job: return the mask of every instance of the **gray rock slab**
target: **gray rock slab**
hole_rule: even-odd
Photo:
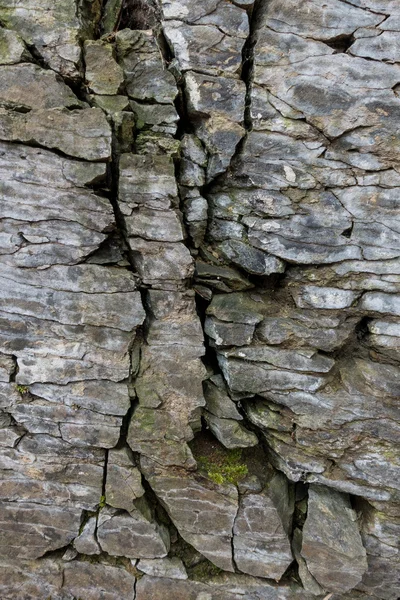
[[[83,110],[53,109],[32,111],[26,114],[10,111],[0,110],[0,140],[35,143],[46,148],[58,150],[66,155],[91,161],[103,161],[111,159],[111,129],[102,110],[95,108]]]
[[[173,558],[151,559],[141,559],[136,568],[153,577],[166,577],[172,579],[184,580],[189,579],[183,561],[177,557],[171,557]]]
[[[80,102],[68,86],[57,78],[55,73],[50,70],[45,70],[31,63],[21,63],[23,64],[5,66],[1,67],[2,87],[0,94],[0,104],[6,108],[30,110],[31,109],[47,109],[59,107],[75,108],[80,106]],[[14,85],[17,80],[20,85]]]
[[[169,534],[166,528],[148,520],[136,507],[130,513],[117,511],[106,507],[101,512],[98,519],[97,538],[102,550],[113,556],[124,556],[130,558],[155,558],[167,556],[169,549]]]
[[[233,523],[237,512],[237,490],[232,484],[217,485],[204,478],[197,480],[189,475],[184,477],[180,474],[167,473],[157,475],[156,473],[147,475],[150,485],[167,511],[182,537],[217,566],[227,571],[233,571],[231,540]],[[193,520],[193,512],[197,513],[197,519]]]
[[[97,555],[101,553],[101,549],[96,539],[97,517],[90,517],[84,525],[82,530],[78,536],[74,540],[73,545],[76,551],[81,554],[90,555]]]
[[[86,40],[84,45],[85,63],[85,76],[88,87],[94,94],[117,95],[124,80],[122,69],[117,63],[114,57],[113,47],[111,45],[99,40],[94,41],[90,40]]]
[[[360,581],[367,568],[366,552],[363,546],[355,514],[351,507],[348,497],[323,486],[311,486],[309,490],[309,499],[307,516],[303,531],[303,540],[301,554],[307,564],[307,568],[320,585],[330,592],[345,592],[356,586]]]
[[[109,450],[108,456],[106,486],[105,492],[107,504],[115,508],[119,508],[128,511],[133,510],[133,502],[144,494],[144,490],[141,482],[141,474],[138,468],[134,466],[132,458],[127,448]]]
[[[264,577],[279,580],[293,560],[290,544],[287,534],[289,527],[293,506],[289,499],[289,493],[287,484],[281,475],[282,484],[278,486],[281,496],[279,500],[290,508],[281,515],[276,505],[276,500],[268,489],[259,494],[247,494],[240,499],[239,510],[235,521],[233,542],[235,562],[240,571],[258,577]],[[285,522],[285,527],[282,522],[282,516]]]

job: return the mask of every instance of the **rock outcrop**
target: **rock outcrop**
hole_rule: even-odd
[[[400,53],[400,9],[396,0],[202,0],[59,0],[5,0],[0,7],[0,366],[0,599],[5,600],[238,600],[397,600],[400,583],[399,325]]]

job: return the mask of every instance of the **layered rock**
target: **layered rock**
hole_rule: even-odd
[[[44,3],[5,1],[0,9],[0,279],[0,516],[4,533],[0,547],[0,596],[6,600],[48,598],[60,600],[86,599],[297,600],[396,600],[399,582],[398,538],[399,336],[397,191],[400,185],[398,153],[399,48],[400,12],[394,0],[267,1],[115,0]]]

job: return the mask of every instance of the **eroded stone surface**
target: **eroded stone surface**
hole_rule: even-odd
[[[44,3],[4,1],[0,9],[0,278],[0,404],[1,518],[4,534],[0,549],[0,596],[6,600],[49,598],[56,600],[92,599],[187,600],[307,600],[332,596],[332,600],[396,600],[398,593],[399,418],[398,413],[399,281],[398,190],[400,186],[398,129],[400,12],[395,0],[260,1],[240,0],[169,1],[121,0]],[[218,438],[234,462],[209,464]]]

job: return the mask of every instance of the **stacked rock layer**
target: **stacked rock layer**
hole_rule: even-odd
[[[400,8],[397,0],[153,0],[5,0],[0,7],[0,474],[0,599],[5,600],[396,600],[400,584],[400,457],[399,453],[400,241]]]

